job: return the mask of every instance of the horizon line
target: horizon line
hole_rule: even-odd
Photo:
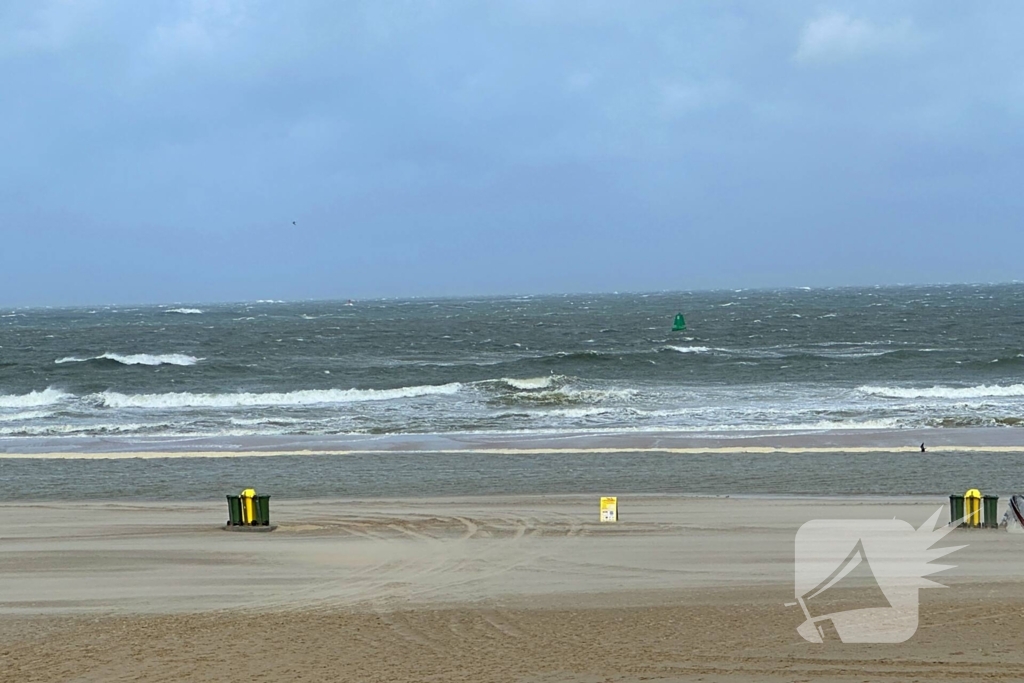
[[[518,298],[548,298],[576,296],[642,296],[672,294],[702,294],[722,292],[738,293],[743,292],[769,292],[792,291],[886,289],[958,287],[1002,287],[1024,284],[1024,280],[1014,280],[1005,281],[979,282],[894,283],[865,285],[835,285],[821,286],[791,285],[774,287],[766,286],[733,288],[729,287],[682,289],[588,291],[531,293],[460,294],[381,296],[359,298],[337,297],[319,297],[284,299],[265,298],[253,299],[227,299],[130,302],[115,302],[72,304],[38,304],[20,305],[0,304],[0,310],[62,309],[67,310],[90,308],[190,306],[225,306],[243,304],[282,304],[351,302],[414,301],[432,300],[441,301],[488,300]]]

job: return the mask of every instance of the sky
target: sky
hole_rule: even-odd
[[[0,13],[0,306],[346,298],[1005,281],[1024,279],[1024,40],[1024,3],[1004,1],[802,2],[547,0],[287,0],[4,0]]]

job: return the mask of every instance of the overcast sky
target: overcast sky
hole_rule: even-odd
[[[1024,39],[1024,2],[739,2],[508,0],[480,1],[4,0],[0,16],[0,305],[414,296],[1024,280]]]

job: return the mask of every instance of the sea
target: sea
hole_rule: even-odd
[[[13,451],[21,440],[88,439],[125,441],[160,438],[441,434],[573,434],[683,432],[720,435],[927,428],[1024,428],[1024,284],[1007,284],[564,295],[479,298],[287,302],[268,300],[233,303],[0,309],[0,450]],[[414,454],[360,459],[358,467],[393,469],[374,486],[355,486],[352,472],[338,472],[341,489],[294,482],[293,490],[309,496],[373,491],[400,496],[394,472]],[[681,484],[669,490],[788,493],[800,488],[790,476],[768,486],[758,463],[735,475],[747,484]],[[86,465],[4,463],[0,473],[21,496],[46,495],[37,479]],[[634,486],[642,490],[665,490],[666,463],[649,466]],[[551,472],[545,481],[566,480],[558,490],[598,489],[603,482]],[[821,493],[864,491],[865,483],[846,486],[834,474],[815,485]],[[116,496],[126,485],[108,483],[77,491],[87,497]],[[932,478],[902,493],[943,491],[948,482]],[[448,462],[435,456],[430,462],[449,470],[473,471],[473,461]],[[213,470],[193,491],[201,496],[221,485]],[[240,464],[191,463],[171,468],[240,468]],[[444,492],[492,492],[480,483],[475,487],[433,489]],[[671,330],[677,312],[685,314],[686,330]],[[873,477],[878,467],[864,465],[864,477]],[[327,456],[308,456],[307,467]],[[14,477],[27,466],[36,474]],[[555,466],[540,456],[537,467]],[[109,463],[92,468],[133,467]]]

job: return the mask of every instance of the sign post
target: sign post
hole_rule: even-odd
[[[600,497],[600,522],[618,522],[617,501],[617,497]]]

